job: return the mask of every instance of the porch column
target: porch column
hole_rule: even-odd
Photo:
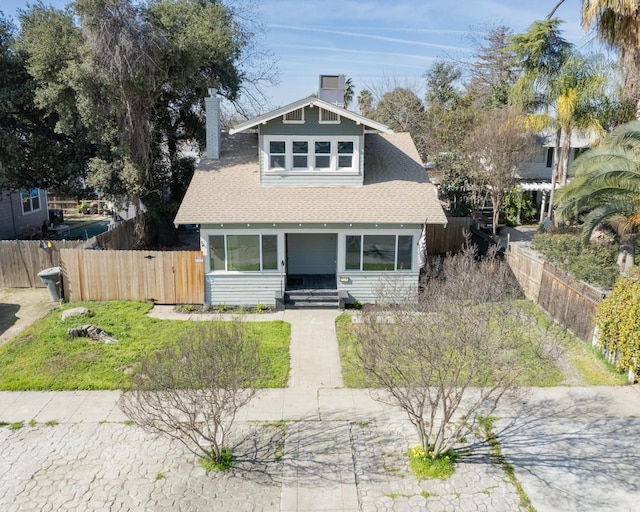
[[[540,210],[540,216],[539,220],[541,223],[544,219],[546,208],[547,192],[545,191],[541,191],[542,193],[542,198]]]

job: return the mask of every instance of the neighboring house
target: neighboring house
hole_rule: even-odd
[[[35,188],[28,190],[18,192],[0,191],[0,239],[11,239],[32,237],[41,232],[43,226],[49,223],[47,195],[45,190]]]
[[[416,293],[419,283],[418,246],[424,223],[446,226],[447,220],[438,200],[435,186],[429,181],[409,133],[394,133],[385,126],[324,100],[336,94],[334,89],[328,96],[321,86],[320,97],[310,96],[238,125],[227,134],[220,134],[220,105],[213,89],[207,99],[207,156],[199,164],[175,219],[175,224],[196,224],[200,226],[201,248],[205,256],[206,303],[234,305],[279,304],[298,288],[312,295],[319,289],[331,290],[345,301],[375,302],[382,285],[404,293]]]
[[[551,181],[554,162],[554,151],[556,140],[556,133],[551,131],[540,134],[536,139],[539,145],[531,161],[523,166],[517,176],[518,185],[525,191],[531,193],[536,203],[541,218],[546,209],[551,189]],[[571,176],[571,165],[576,157],[595,143],[597,139],[596,135],[581,135],[573,132],[570,143],[569,162],[569,176]],[[557,177],[556,188],[559,187],[561,177]]]

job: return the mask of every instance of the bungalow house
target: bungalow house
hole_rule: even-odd
[[[175,219],[175,224],[197,224],[200,228],[200,244],[205,257],[205,301],[209,304],[246,305],[282,305],[285,299],[300,300],[300,296],[321,300],[374,302],[383,283],[392,284],[396,291],[416,293],[419,281],[419,244],[425,223],[446,226],[447,220],[438,200],[435,186],[429,181],[409,133],[393,133],[388,127],[343,108],[335,98],[341,94],[342,76],[322,76],[319,97],[310,96],[237,125],[225,135],[220,130],[220,104],[214,89],[206,99],[207,119],[207,150],[194,175]]]
[[[18,192],[0,191],[0,239],[13,239],[33,236],[42,231],[42,226],[48,224],[49,220],[47,197],[46,191],[38,188],[34,188],[27,190],[23,190]]]

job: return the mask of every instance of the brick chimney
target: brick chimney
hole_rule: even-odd
[[[221,131],[221,114],[220,99],[217,94],[217,88],[209,88],[209,96],[205,98],[206,130],[206,155],[207,159],[219,159],[220,155]]]

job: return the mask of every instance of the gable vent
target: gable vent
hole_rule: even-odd
[[[331,124],[331,123],[335,124],[340,123],[340,118],[339,114],[324,109],[320,109],[320,123],[326,123]]]
[[[284,123],[304,123],[304,108],[300,108],[285,114],[284,113],[283,120]]]

